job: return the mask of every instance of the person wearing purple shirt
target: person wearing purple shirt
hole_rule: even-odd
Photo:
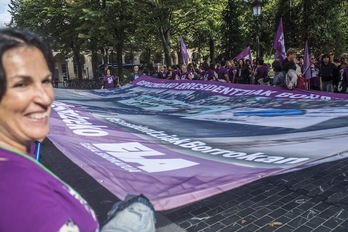
[[[268,68],[266,64],[265,66],[263,59],[260,59],[254,73],[255,78],[254,83],[255,84],[259,84],[267,82],[265,81],[268,77]]]
[[[189,73],[186,65],[182,65],[181,68],[180,76],[180,80],[192,80],[192,75]]]
[[[231,83],[235,83],[235,79],[237,71],[237,69],[234,64],[234,62],[229,60],[230,61],[226,61],[226,68],[228,76],[228,78]]]
[[[106,89],[114,89],[116,85],[116,80],[114,76],[109,73],[111,73],[110,69],[107,69],[106,74],[103,78],[103,88]]]
[[[86,201],[75,191],[43,166],[31,157],[34,141],[43,141],[49,131],[49,119],[51,111],[51,105],[54,99],[53,87],[51,83],[55,67],[52,53],[48,46],[40,40],[38,36],[27,32],[14,29],[0,29],[0,36],[0,155],[0,207],[1,211],[0,222],[0,231],[17,232],[29,231],[42,232],[75,232],[79,231],[88,232],[94,232],[99,231],[99,224],[93,211]],[[131,197],[127,200],[116,203],[108,215],[105,225],[101,228],[101,232],[122,231],[138,231],[155,232],[154,212],[151,204],[147,198],[141,195]]]
[[[178,69],[177,65],[173,65],[172,64],[171,69],[169,73],[167,73],[167,79],[174,80],[179,80],[180,71]]]
[[[226,61],[221,61],[221,65],[217,71],[218,76],[218,80],[224,82],[230,82],[229,78],[228,71],[225,66],[226,65]]]
[[[58,231],[62,228],[78,228],[82,231],[96,231],[99,226],[93,211],[84,199],[70,187],[64,183],[38,163],[27,155],[18,151],[11,151],[11,149],[4,146],[0,150],[1,157],[0,166],[0,175],[7,178],[2,178],[0,187],[1,193],[1,197],[0,204],[2,209],[6,209],[6,214],[3,214],[0,219],[0,231]],[[15,222],[20,218],[28,218],[28,214],[34,219],[26,222]],[[30,212],[22,209],[31,208]],[[13,220],[13,215],[16,215],[16,221]],[[15,175],[9,175],[9,173],[15,173]],[[54,190],[55,194],[52,194]]]
[[[139,78],[142,74],[139,70],[139,66],[135,65],[133,68],[133,72],[131,73],[129,78],[130,80],[130,82],[132,82]]]
[[[203,64],[204,72],[203,70],[204,74],[204,75],[203,79],[207,81],[219,80],[217,78],[217,76],[218,75],[215,71],[215,65],[216,64],[212,63],[209,65],[206,63]]]

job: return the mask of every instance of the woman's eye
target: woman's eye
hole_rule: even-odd
[[[45,79],[43,82],[43,83],[48,84],[48,83],[51,84],[51,79]]]
[[[13,86],[16,88],[26,87],[27,83],[23,82],[18,82],[20,83],[17,83]]]

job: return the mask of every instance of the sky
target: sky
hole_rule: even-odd
[[[9,23],[11,19],[10,13],[8,12],[9,8],[8,5],[10,2],[10,0],[0,0],[0,27],[4,27],[5,26],[4,23]]]

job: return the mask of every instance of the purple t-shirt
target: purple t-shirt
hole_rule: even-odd
[[[313,67],[311,67],[311,72],[310,87],[315,87],[319,88],[320,87],[320,83],[319,68],[315,66]]]
[[[262,66],[258,66],[256,69],[257,75],[255,77],[256,81],[257,80],[261,78],[266,78],[268,74],[268,67],[265,65],[260,65]]]
[[[181,73],[180,76],[180,80],[188,80],[188,74],[186,71],[185,73]]]
[[[171,80],[176,80],[177,76],[179,75],[179,71],[178,70],[174,70],[173,69],[172,74]]]
[[[218,72],[218,79],[226,80],[225,75],[226,73],[228,76],[228,71],[225,67],[221,66],[218,70],[217,74]]]
[[[227,70],[230,82],[231,81],[233,81],[233,74],[234,70],[238,69],[234,66],[232,67],[227,68]]]
[[[104,88],[106,89],[110,89],[115,88],[115,77],[111,75],[109,76],[104,76],[103,80]]]
[[[206,74],[207,81],[208,79],[209,81],[214,79],[215,72],[213,71],[215,70],[209,69]]]
[[[13,232],[26,231],[35,231],[39,232],[48,231],[57,231],[67,222],[71,220],[79,227],[80,231],[93,232],[97,231],[99,226],[94,213],[83,198],[72,189],[66,185],[33,159],[26,155],[17,153],[0,148],[0,174],[1,178],[0,185],[0,207],[1,211],[0,222],[0,231],[9,231]]]
[[[204,70],[199,72],[201,73],[199,74],[201,78],[201,79],[205,79],[205,77],[207,73],[208,72]]]

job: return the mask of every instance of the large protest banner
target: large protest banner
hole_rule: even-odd
[[[78,90],[56,89],[56,100],[53,106],[49,139],[69,158],[118,197],[122,199],[129,193],[136,194],[142,193],[149,198],[157,210],[165,210],[181,206],[240,186],[264,177],[307,166],[315,162],[321,162],[345,157],[348,137],[348,101],[346,95],[321,92],[289,91],[269,86],[237,85],[219,82],[189,81],[168,81],[143,76],[132,83],[114,90]]]

